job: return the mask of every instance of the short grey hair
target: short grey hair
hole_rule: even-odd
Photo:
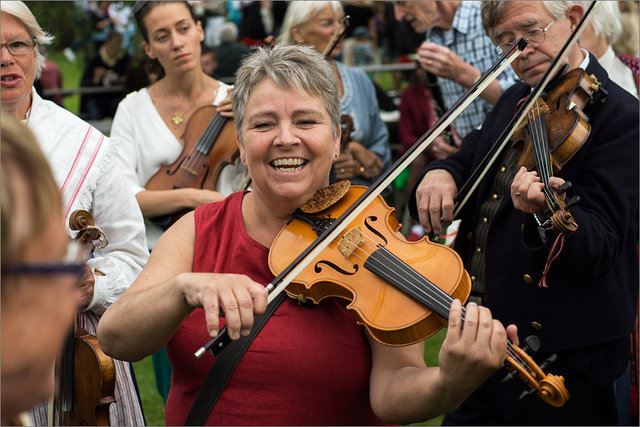
[[[296,26],[304,24],[330,4],[336,13],[344,14],[342,4],[338,1],[291,1],[288,6],[284,17],[280,35],[278,36],[277,41],[284,44],[296,44],[291,32]]]
[[[45,47],[51,44],[54,38],[52,35],[44,31],[38,23],[35,17],[29,8],[21,1],[2,1],[0,4],[0,12],[9,14],[13,16],[21,22],[31,37],[35,38],[37,44],[37,48],[35,72],[35,79],[39,78],[45,61]]]
[[[220,27],[219,32],[219,36],[220,42],[224,43],[228,43],[237,41],[238,37],[238,33],[239,33],[237,25],[233,22],[229,21],[224,23]]]
[[[481,7],[481,14],[483,26],[486,34],[494,43],[496,42],[494,29],[498,24],[503,15],[506,1],[500,0],[483,0]],[[580,4],[586,10],[585,2],[589,4],[592,2],[572,1],[542,1],[541,3],[543,4],[554,19],[558,19],[565,15],[566,11],[574,4]]]
[[[301,89],[312,96],[316,96],[322,99],[331,121],[333,138],[339,137],[340,107],[339,94],[332,67],[326,59],[312,47],[301,45],[285,45],[277,44],[274,48],[262,47],[246,58],[236,74],[236,80],[232,95],[232,105],[236,130],[241,144],[243,143],[242,126],[246,106],[253,89],[264,80],[269,79],[281,88],[288,89],[296,88]]]

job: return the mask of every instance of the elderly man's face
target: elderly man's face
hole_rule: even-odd
[[[438,8],[437,2],[433,1],[398,1],[393,3],[396,20],[404,20],[410,24],[416,32],[424,32],[435,27],[446,29],[451,28],[451,22],[447,22]]]
[[[498,44],[502,42],[509,42],[519,39],[526,32],[538,28],[545,28],[553,21],[552,25],[548,27],[543,42],[538,44],[530,43],[522,54],[512,62],[512,67],[519,78],[532,87],[538,83],[555,58],[583,15],[584,11],[582,7],[574,5],[562,16],[555,20],[541,1],[511,1],[505,3],[505,8],[498,24],[494,27],[495,40]],[[583,58],[579,47],[576,43],[563,62],[569,65],[569,69],[573,69],[579,66]]]
[[[1,100],[3,109],[14,110],[18,108],[25,111],[19,111],[22,114],[26,113],[30,104],[30,99],[31,89],[34,83],[36,62],[36,50],[30,53],[22,55],[12,55],[4,45],[1,50]],[[29,40],[31,37],[27,30],[18,19],[12,15],[5,13],[1,13],[0,30],[1,43],[5,43],[20,40]],[[21,119],[25,117],[17,117]]]

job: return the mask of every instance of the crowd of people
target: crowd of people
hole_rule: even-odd
[[[606,2],[583,23],[591,1],[482,1],[414,1],[385,3],[324,1],[258,2],[229,2],[139,1],[110,12],[110,2],[98,2],[94,9],[96,57],[86,62],[82,86],[125,85],[133,63],[143,70],[139,85],[127,94],[105,93],[83,99],[82,119],[35,90],[46,66],[45,50],[57,35],[43,29],[25,2],[1,2],[2,211],[1,425],[64,425],[70,409],[60,405],[60,388],[72,380],[61,373],[69,333],[80,329],[96,337],[102,355],[115,365],[115,386],[108,416],[112,425],[145,425],[132,362],[152,356],[167,425],[372,425],[417,423],[443,415],[443,425],[631,425],[638,421],[638,348],[639,52],[616,48],[626,28],[617,2]],[[401,318],[410,307],[392,307],[386,297],[402,290],[388,288],[397,268],[388,238],[378,230],[380,218],[371,215],[322,252],[325,259],[306,269],[315,278],[287,297],[266,292],[276,285],[272,248],[294,217],[321,239],[334,218],[327,209],[394,170],[389,129],[380,115],[379,89],[369,76],[346,59],[352,47],[358,58],[382,57],[391,13],[395,23],[423,39],[413,46],[415,77],[399,98],[401,155],[432,128],[522,36],[528,43],[507,69],[490,83],[416,159],[400,201],[422,234],[441,236],[455,219],[457,235],[448,251],[460,264],[459,289],[436,305],[424,307],[423,285],[446,268],[435,258],[417,288],[405,304],[418,305],[421,314],[416,328],[379,331],[373,325],[381,313]],[[518,399],[528,387],[521,382],[504,383],[505,361],[520,342],[534,348],[533,360],[562,378],[569,399],[556,406],[534,396]],[[448,328],[435,367],[424,361],[425,324],[430,313]],[[81,244],[69,220],[79,209],[90,213],[103,238],[91,249]],[[353,281],[370,280],[364,270],[377,274],[386,287],[372,290],[375,316],[355,306]],[[227,334],[232,343],[218,355],[207,352],[196,360],[195,351],[218,334]],[[501,140],[524,106],[535,102],[544,112],[529,114],[503,144]],[[85,121],[107,116],[114,118],[108,137]],[[335,41],[347,14],[354,21],[344,40]],[[141,57],[131,53],[132,27],[139,33]],[[527,165],[526,153],[542,148],[553,150]],[[328,268],[340,274],[337,285],[318,274]],[[217,163],[206,163],[223,144],[228,150]],[[580,132],[563,132],[568,114]],[[540,99],[530,100],[542,83],[547,85]],[[434,245],[425,238],[410,245],[416,248]]]

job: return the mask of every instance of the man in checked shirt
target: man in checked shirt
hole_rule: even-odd
[[[394,6],[396,19],[409,22],[417,32],[427,32],[426,40],[419,48],[418,52],[420,66],[438,78],[446,108],[450,108],[465,91],[474,84],[479,77],[499,59],[493,44],[485,34],[482,25],[479,1],[395,1]],[[512,69],[506,69],[478,98],[452,123],[457,134],[449,141],[438,137],[428,148],[437,159],[444,158],[458,150],[461,140],[473,129],[479,126],[503,92],[517,80]]]

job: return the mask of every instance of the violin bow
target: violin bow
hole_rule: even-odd
[[[459,114],[484,91],[487,86],[497,78],[526,47],[527,42],[522,38],[508,51],[467,90],[463,95],[446,113],[441,116],[431,129],[424,134],[419,140],[384,173],[348,208],[310,245],[270,283],[266,287],[268,294],[268,303],[272,302],[316,257],[351,223],[358,217],[371,202],[377,198],[384,189],[388,187],[399,174],[428,147]],[[196,358],[200,358],[207,350],[211,350],[215,356],[231,342],[225,326],[216,337],[212,338],[194,353]]]
[[[328,58],[331,53],[346,33],[346,31],[350,24],[349,22],[350,16],[346,15],[342,20],[337,30],[336,30],[322,53],[322,57]]]
[[[585,13],[570,37],[565,43],[561,50],[543,76],[531,93],[522,104],[497,140],[498,141],[488,152],[454,198],[456,205],[452,218],[456,218],[490,168],[497,159],[520,124],[526,117],[530,109],[549,83],[555,78],[557,73],[563,65],[561,62],[566,56],[573,45],[578,41],[591,17],[597,5],[597,1],[593,1]]]

